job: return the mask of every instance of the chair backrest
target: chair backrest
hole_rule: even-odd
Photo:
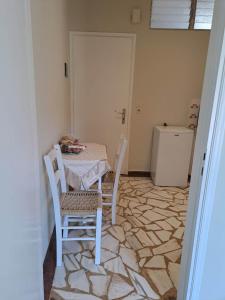
[[[66,182],[65,171],[63,161],[61,149],[59,144],[55,144],[57,145],[54,145],[54,148],[56,152],[56,157],[58,168],[60,172],[60,177],[61,189],[63,193],[67,192],[67,186]]]
[[[46,167],[50,185],[53,201],[54,210],[55,216],[55,220],[57,220],[60,215],[60,192],[66,192],[66,183],[62,157],[61,158],[61,162],[59,157],[59,160],[58,157],[61,153],[60,146],[56,145],[48,154],[44,156],[45,165]],[[59,152],[60,149],[60,154]]]
[[[116,192],[117,192],[119,181],[119,179],[123,162],[126,151],[127,145],[128,142],[126,138],[121,138],[120,144],[118,150],[118,152],[116,154],[114,165],[115,178],[113,190]]]

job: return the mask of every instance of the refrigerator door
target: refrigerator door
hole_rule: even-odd
[[[182,132],[182,130],[174,130],[174,127],[170,132],[169,128],[163,131],[156,128],[156,132],[154,134],[154,139],[155,149],[153,149],[154,155],[152,162],[155,171],[153,176],[153,180],[156,185],[165,186],[180,186],[182,187],[187,186],[188,177],[188,173],[190,161],[193,139],[193,131],[186,129],[189,131]]]

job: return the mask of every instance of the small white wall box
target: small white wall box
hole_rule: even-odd
[[[164,126],[157,126],[154,128],[153,139],[153,144],[151,162],[151,174],[153,181],[154,185],[165,186],[171,186],[186,187],[188,182],[188,172],[190,163],[191,153],[193,141],[193,130],[184,127]]]
[[[141,22],[141,9],[139,8],[134,8],[132,9],[131,18],[131,23],[134,24],[140,24]]]

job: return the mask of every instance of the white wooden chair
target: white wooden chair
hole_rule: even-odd
[[[121,141],[119,145],[118,150],[115,157],[113,170],[106,175],[111,175],[110,182],[106,179],[106,182],[101,182],[101,178],[99,179],[98,184],[98,191],[102,191],[102,195],[103,201],[102,205],[105,206],[111,206],[112,220],[112,224],[116,224],[116,213],[117,197],[119,182],[120,175],[123,162],[127,146],[127,139],[121,137]],[[111,201],[106,201],[109,200]]]
[[[60,146],[56,145],[44,158],[45,163],[52,193],[56,228],[57,258],[57,266],[62,266],[62,241],[74,241],[83,240],[87,241],[91,240],[95,240],[96,244],[95,251],[95,264],[100,264],[101,244],[101,236],[102,214],[102,201],[101,194],[97,191],[84,191],[68,192],[66,182],[63,163],[61,153]],[[78,230],[81,229],[95,229],[96,232],[95,237],[84,236],[86,237],[68,237],[68,230]],[[73,222],[72,226],[69,225]]]

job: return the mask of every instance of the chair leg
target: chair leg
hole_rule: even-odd
[[[57,267],[63,266],[62,265],[62,233],[60,227],[58,228],[56,228],[56,253],[57,259],[56,263]]]
[[[96,265],[100,264],[101,256],[101,235],[102,219],[102,209],[100,208],[97,209],[96,224],[96,239],[95,256],[95,263]]]
[[[102,180],[101,176],[98,180],[98,190],[101,194],[102,192]]]
[[[69,224],[68,220],[68,216],[64,216],[63,225],[64,226],[68,226],[68,222]],[[64,229],[63,232],[63,238],[67,238],[68,236],[68,229]]]
[[[113,191],[112,200],[112,208],[111,206],[112,212],[112,224],[115,225],[116,223],[116,211],[117,197],[117,193],[114,193]]]

